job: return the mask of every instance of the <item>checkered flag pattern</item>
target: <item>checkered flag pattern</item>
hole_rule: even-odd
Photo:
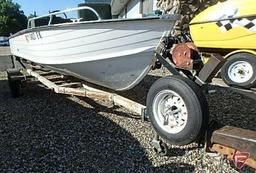
[[[256,32],[256,15],[255,17],[251,17],[235,19],[231,19],[227,20],[219,21],[216,23],[219,28],[220,26],[220,29],[224,32],[226,32],[232,29],[241,26],[239,27],[243,27],[251,31],[252,32]]]

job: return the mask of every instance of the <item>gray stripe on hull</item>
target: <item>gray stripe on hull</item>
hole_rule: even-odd
[[[147,74],[150,69],[150,65],[152,61],[153,56],[153,52],[143,52],[139,54],[120,57],[100,60],[96,61],[85,62],[70,64],[55,65],[53,66],[51,65],[55,71],[57,71],[71,75],[92,83],[112,89],[121,91],[130,89],[137,85]]]

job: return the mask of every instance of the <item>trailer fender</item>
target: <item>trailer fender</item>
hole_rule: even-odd
[[[232,55],[239,53],[248,53],[252,54],[256,56],[256,51],[252,50],[247,50],[243,49],[245,50],[241,49],[243,50],[238,50],[231,52],[224,57],[226,59],[230,58]]]

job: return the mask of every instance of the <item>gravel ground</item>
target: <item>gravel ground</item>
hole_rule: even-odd
[[[16,99],[11,98],[8,88],[5,73],[0,72],[0,145],[0,168],[1,172],[176,172],[237,172],[237,170],[225,162],[221,164],[220,157],[215,157],[203,156],[201,150],[195,149],[196,144],[182,147],[170,146],[170,151],[168,156],[164,157],[157,156],[153,151],[149,142],[153,136],[153,132],[148,122],[142,122],[137,118],[131,117],[131,114],[124,109],[120,108],[110,109],[111,104],[96,102],[86,98],[70,97],[56,94],[37,85],[31,83],[26,85],[23,97]],[[212,87],[216,92],[207,96],[210,105],[211,119],[217,120],[223,124],[236,126],[256,131],[255,120],[256,111],[255,106],[256,102],[241,95],[226,89],[216,87]],[[160,73],[156,72],[149,75],[135,89],[121,94],[144,104],[146,94],[152,82],[158,78]],[[254,172],[247,168],[240,172]]]

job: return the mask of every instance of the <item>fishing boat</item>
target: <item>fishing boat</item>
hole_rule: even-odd
[[[83,97],[87,97],[98,100],[109,101],[115,105],[124,107],[136,114],[140,115],[143,119],[149,118],[157,133],[163,138],[175,145],[186,145],[198,139],[203,135],[208,123],[208,107],[207,102],[199,86],[191,80],[200,78],[184,77],[182,72],[170,53],[172,48],[178,39],[170,35],[175,23],[179,18],[179,15],[156,16],[136,19],[103,19],[93,8],[86,6],[59,12],[51,13],[47,15],[30,19],[28,23],[28,29],[19,32],[10,37],[11,51],[14,61],[23,64],[24,69],[13,68],[7,70],[9,85],[13,97],[19,97],[22,83],[27,80],[36,79],[47,87],[56,93]],[[159,68],[163,66],[175,76],[169,77],[164,77],[154,82],[147,94],[146,106],[124,97],[105,89],[108,88],[115,90],[126,90],[130,89],[140,82],[146,75],[151,68]],[[194,54],[189,54],[190,50],[176,49],[177,55],[184,56],[174,58],[182,61],[181,64],[186,64],[187,69],[199,71],[198,67],[201,57],[194,57]],[[56,18],[56,15],[61,15],[73,10],[89,10],[98,18],[95,20],[84,21],[83,16],[74,19],[62,18]],[[166,148],[156,137],[155,147],[159,153],[163,153]],[[106,87],[101,90],[90,87],[88,87],[84,81]],[[67,76],[75,76],[75,80]],[[51,76],[51,72],[58,72]],[[25,65],[30,63],[30,67]],[[212,76],[212,72],[208,73]]]
[[[212,79],[219,69],[222,62],[219,58],[213,56],[208,65],[201,67],[202,59],[191,44],[178,42],[186,39],[179,36],[173,36],[169,33],[173,30],[175,23],[181,15],[154,16],[135,19],[103,19],[93,8],[86,6],[64,11],[51,13],[47,15],[30,19],[28,23],[28,29],[19,32],[11,36],[10,40],[13,62],[20,62],[24,69],[14,68],[6,70],[11,93],[14,98],[21,96],[21,84],[28,80],[35,79],[55,93],[83,97],[110,102],[114,105],[121,106],[140,116],[144,119],[149,119],[157,133],[170,144],[179,145],[186,145],[200,139],[204,134],[208,124],[209,111],[207,101],[200,87]],[[130,89],[140,82],[151,68],[155,69],[164,67],[174,76],[168,77],[163,77],[154,82],[147,93],[146,106],[122,96],[110,90],[88,87],[84,81],[115,90],[126,90]],[[78,18],[56,18],[56,15],[62,15],[73,10],[90,10],[95,16],[96,20],[84,20],[83,15]],[[165,155],[168,147],[160,139],[157,134],[152,143],[158,154]],[[74,76],[75,80],[67,76],[61,77],[65,75]],[[28,67],[23,63],[31,63]]]
[[[15,56],[46,68],[52,69],[55,71],[74,76],[92,83],[115,90],[127,90],[132,88],[143,79],[150,69],[155,49],[161,37],[169,34],[179,16],[175,15],[158,16],[133,19],[101,19],[101,16],[91,7],[85,6],[52,13],[42,16],[33,18],[28,21],[28,28],[15,34],[10,37],[10,45],[11,53]],[[90,22],[81,17],[77,19],[69,19],[65,18],[56,22],[56,16],[73,11],[79,11],[82,10],[90,10],[98,19]]]

